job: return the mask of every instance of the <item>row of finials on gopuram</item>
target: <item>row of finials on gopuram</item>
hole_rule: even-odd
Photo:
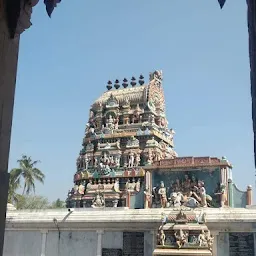
[[[226,203],[226,197],[227,175],[230,164],[225,159],[209,158],[180,158],[174,150],[173,137],[175,133],[173,129],[169,129],[165,111],[165,101],[162,83],[163,77],[161,70],[150,73],[148,84],[144,82],[144,76],[139,76],[138,84],[133,76],[129,85],[127,79],[123,79],[122,85],[116,79],[113,86],[110,80],[107,85],[107,91],[93,103],[89,112],[89,119],[85,131],[82,148],[76,162],[77,170],[74,176],[74,187],[68,194],[67,207],[93,207],[97,208],[112,207],[146,208],[151,207],[174,207],[182,205],[193,207],[221,206]]]

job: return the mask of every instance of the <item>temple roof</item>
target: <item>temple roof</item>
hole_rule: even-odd
[[[128,101],[132,104],[136,104],[143,103],[147,102],[147,93],[148,85],[141,85],[143,86],[138,86],[125,88],[117,89],[110,90],[105,92],[96,100],[94,104],[100,104],[98,103],[105,104],[108,99],[109,99],[111,95],[117,99],[119,103],[120,104],[124,103],[127,101]]]

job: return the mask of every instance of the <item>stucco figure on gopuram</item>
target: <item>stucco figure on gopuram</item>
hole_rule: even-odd
[[[74,187],[68,192],[67,207],[101,208],[108,207],[126,207],[134,209],[149,208],[178,208],[182,206],[193,208],[204,207],[245,206],[252,191],[240,192],[232,182],[231,173],[231,164],[223,157],[222,159],[210,157],[179,157],[174,150],[173,138],[175,133],[173,129],[168,128],[168,123],[165,112],[165,103],[163,87],[163,75],[161,70],[150,73],[148,84],[144,82],[144,77],[140,75],[137,83],[135,77],[132,77],[130,83],[124,78],[121,86],[119,80],[115,80],[114,85],[110,80],[107,84],[107,91],[92,104],[89,113],[89,119],[85,127],[85,135],[83,141],[83,147],[76,161],[77,170],[74,176]]]

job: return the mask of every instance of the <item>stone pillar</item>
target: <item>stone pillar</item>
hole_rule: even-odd
[[[212,231],[211,234],[213,235],[214,239],[212,251],[212,255],[214,256],[218,256],[218,236],[219,232],[215,231]]]
[[[153,230],[148,232],[149,231],[144,232],[144,256],[152,256],[153,254],[153,252],[156,246],[155,245],[155,231]]]
[[[20,34],[31,25],[30,20],[34,2],[32,0],[32,5],[24,5],[24,0],[20,0],[22,6],[15,33],[14,38],[11,40],[8,28],[7,19],[7,14],[5,11],[5,1],[0,0],[0,255],[2,255],[4,238],[5,220],[7,198],[9,178],[8,173],[8,167],[10,143],[11,132],[12,124],[13,110],[15,90],[18,58]],[[9,15],[12,19],[16,14]],[[18,4],[14,2],[13,4]]]
[[[48,230],[41,230],[42,237],[41,252],[41,256],[46,256],[46,246],[47,236]]]
[[[104,231],[102,230],[98,230],[96,231],[97,233],[97,252],[96,256],[102,256],[102,238]]]
[[[250,185],[248,185],[247,190],[247,205],[252,205],[252,186]]]
[[[157,237],[156,232],[155,230],[151,230],[150,233],[152,236],[152,243],[153,247],[152,245],[153,249],[153,252],[155,250],[157,241],[156,240],[156,235]]]

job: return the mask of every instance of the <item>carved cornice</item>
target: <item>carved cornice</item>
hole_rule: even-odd
[[[224,167],[232,168],[232,166],[228,161],[213,157],[176,157],[178,158],[170,159],[165,159],[155,162],[151,165],[151,168],[160,169],[164,169],[173,168],[171,169],[178,168],[196,168],[201,167],[199,168],[206,167],[217,167],[226,168]]]

